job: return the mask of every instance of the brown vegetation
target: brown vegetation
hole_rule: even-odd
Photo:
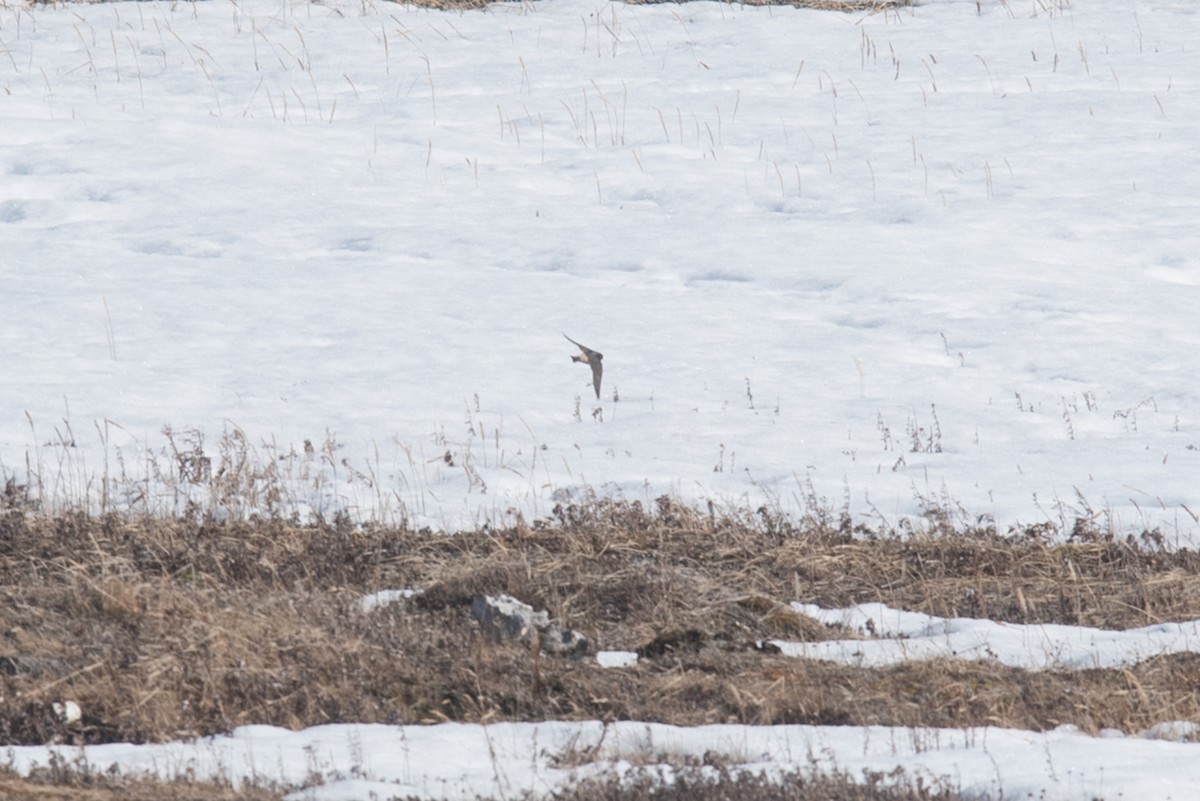
[[[277,801],[284,797],[284,792],[271,789],[244,787],[235,791],[226,786],[181,779],[167,781],[81,774],[72,770],[46,771],[30,778],[0,773],[0,801]],[[881,797],[878,801],[891,801]]]
[[[298,727],[334,722],[426,723],[447,720],[633,719],[685,724],[715,722],[1050,727],[1069,722],[1091,732],[1103,727],[1137,730],[1163,720],[1200,718],[1197,655],[1160,656],[1128,670],[1024,671],[986,661],[916,662],[885,669],[866,669],[785,657],[764,640],[847,638],[788,607],[792,599],[833,608],[868,601],[939,615],[1122,628],[1200,617],[1200,555],[1100,539],[1056,545],[1026,531],[1003,536],[989,530],[881,536],[816,521],[791,524],[765,515],[732,517],[696,512],[664,499],[653,509],[604,502],[559,509],[551,520],[458,534],[330,526],[73,516],[45,517],[14,507],[0,517],[0,661],[0,741],[7,743],[150,741],[221,732],[249,722]],[[508,592],[586,633],[598,648],[637,650],[644,656],[634,668],[601,669],[593,659],[555,658],[483,640],[468,607],[473,596]],[[424,590],[413,599],[362,612],[362,595],[398,587]],[[53,704],[77,701],[83,719],[65,723]]]
[[[732,773],[723,766],[710,764],[676,766],[676,779],[670,784],[657,783],[645,774],[635,778],[611,776],[588,780],[548,796],[553,801],[725,801],[733,797],[745,801],[958,801],[959,796],[947,788],[930,788],[901,774],[873,774],[856,779],[845,774],[812,776],[802,771],[771,780],[766,777]],[[283,790],[241,787],[236,792],[225,786],[182,779],[163,781],[79,774],[68,771],[50,771],[31,779],[0,773],[0,801],[278,801],[286,796]],[[701,767],[717,768],[716,778],[704,772]]]

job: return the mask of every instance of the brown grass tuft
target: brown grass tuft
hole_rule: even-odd
[[[284,797],[284,792],[264,787],[242,787],[235,791],[226,785],[179,779],[167,780],[134,779],[79,771],[66,765],[40,771],[28,778],[0,772],[0,801],[278,801]]]
[[[901,773],[885,774],[872,773],[856,779],[842,773],[814,776],[798,771],[772,779],[744,773],[733,774],[727,767],[710,758],[698,765],[676,766],[673,782],[665,783],[651,775],[609,776],[584,781],[578,786],[556,794],[551,798],[566,801],[629,801],[633,799],[653,801],[726,801],[730,799],[752,799],[756,801],[957,801],[961,797],[952,789],[927,787],[921,780],[913,780]]]

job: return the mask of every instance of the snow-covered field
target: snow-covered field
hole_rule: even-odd
[[[147,478],[147,453],[170,475],[164,425],[214,451],[225,432],[239,431],[263,462],[279,461],[300,506],[456,528],[517,510],[537,515],[585,487],[635,500],[660,495],[803,511],[814,499],[870,523],[893,522],[934,502],[970,520],[989,515],[1001,526],[1087,519],[1122,533],[1157,526],[1171,543],[1196,542],[1200,509],[1200,328],[1195,321],[1200,282],[1200,98],[1194,49],[1200,22],[1189,1],[1085,4],[938,2],[874,16],[703,3],[645,7],[563,0],[455,14],[378,3],[218,2],[5,7],[0,12],[0,229],[5,366],[0,464],[22,478],[28,459],[55,500],[96,502],[103,477]],[[560,331],[605,354],[602,401],[594,404],[589,375]],[[322,459],[293,467],[308,438]],[[152,481],[149,504],[177,502]]]
[[[692,503],[846,512],[869,525],[893,523],[937,506],[957,521],[1072,527],[1077,519],[1124,536],[1157,527],[1167,545],[1194,547],[1200,539],[1200,159],[1200,16],[1191,0],[1099,2],[932,0],[902,12],[861,15],[705,3],[640,7],[580,0],[494,5],[484,12],[442,13],[380,2],[264,0],[43,6],[0,0],[0,312],[5,380],[0,400],[0,469],[51,503],[173,511],[188,499],[213,507],[209,486],[180,477],[174,450],[208,455],[216,472],[239,449],[285,488],[287,509],[461,528],[597,493],[639,501],[669,493]],[[908,765],[1007,797],[1163,799],[1194,793],[1199,746],[1068,733],[722,729],[751,764],[834,754],[841,767]],[[339,728],[291,734],[245,730],[210,744],[88,750],[88,759],[165,769],[212,753],[219,770],[242,774],[238,753],[252,753],[257,773],[299,771],[356,741],[368,780],[432,795],[493,791],[513,767],[536,788],[556,784],[530,738],[563,742],[583,725],[388,730]],[[464,751],[462,764],[423,758],[392,770],[392,744],[421,750],[482,735],[514,747]],[[597,399],[563,332],[605,354],[602,398]],[[1139,655],[1184,636],[1196,650],[1194,628],[1173,638],[1133,637]],[[322,799],[366,797],[332,785]],[[19,766],[45,751],[13,749]]]

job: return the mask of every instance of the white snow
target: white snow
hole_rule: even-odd
[[[945,618],[895,609],[877,603],[863,604],[847,609],[823,609],[814,605],[793,602],[794,609],[828,625],[841,625],[869,638],[800,643],[773,640],[787,655],[871,667],[887,666],[907,661],[942,658],[992,660],[1005,665],[1030,669],[1076,669],[1129,667],[1159,654],[1200,651],[1200,621],[1158,624],[1137,629],[1120,631],[1051,624],[1015,624],[968,618]]]
[[[597,662],[603,667],[610,668],[629,667],[637,664],[638,658],[636,652],[624,651],[600,651],[596,653]]]
[[[1188,0],[1104,4],[927,2],[899,13],[863,15],[694,2],[682,8],[558,0],[453,14],[376,2],[213,2],[0,7],[0,231],[5,370],[0,466],[53,503],[172,511],[187,502],[248,514],[180,477],[174,451],[197,447],[221,467],[221,438],[234,437],[286,490],[283,510],[454,527],[548,513],[557,501],[597,493],[641,501],[670,493],[690,502],[844,511],[869,524],[894,524],[938,505],[959,521],[1072,526],[1077,517],[1120,535],[1158,526],[1167,546],[1194,544],[1200,529],[1200,331],[1194,323],[1200,268],[1196,13]],[[560,331],[606,354],[602,401],[594,404],[589,375]]]
[[[420,590],[412,589],[402,589],[398,590],[383,590],[364,596],[360,600],[360,609],[367,614],[377,608],[389,606],[399,601],[410,599],[420,594]]]
[[[11,748],[8,755],[15,770],[28,771],[57,755],[71,764],[99,771],[118,764],[122,770],[225,780],[237,787],[246,780],[295,787],[320,776],[324,781],[288,797],[321,801],[414,796],[453,799],[521,797],[527,792],[537,796],[602,773],[665,770],[687,763],[697,764],[711,752],[732,767],[769,775],[788,770],[888,771],[900,766],[911,776],[959,787],[965,797],[1052,798],[1061,801],[1092,801],[1095,797],[1131,801],[1185,801],[1200,784],[1199,746],[1146,736],[1087,736],[1067,726],[1043,733],[994,728],[919,730],[879,727],[747,726],[725,725],[682,727],[632,722],[545,723],[449,724],[426,726],[330,725],[295,732],[264,726],[240,727],[231,734],[186,744],[97,746],[82,750],[61,746]]]
[[[1156,527],[1166,547],[1195,547],[1200,536],[1200,227],[1199,17],[1191,0],[1135,0],[1125,3],[927,1],[900,13],[860,15],[707,3],[630,6],[583,0],[504,4],[460,15],[367,0],[32,5],[0,0],[0,324],[3,333],[0,468],[49,505],[177,511],[190,501],[216,513],[293,512],[457,528],[548,511],[594,493],[645,502],[666,493],[696,504],[847,514],[868,525],[916,522],[933,506],[959,523],[1086,525],[1124,537]],[[752,766],[834,762],[851,771],[899,766],[1006,797],[1165,799],[1194,797],[1200,744],[1055,732],[768,728],[673,729],[619,723],[622,744],[646,737],[702,752],[721,741]],[[252,727],[200,744],[87,748],[84,759],[169,774],[196,764],[200,775],[323,778],[304,798],[364,798],[371,792],[453,797],[564,781],[545,756],[599,723],[469,727],[331,727],[292,733]],[[1196,641],[1194,627],[1116,634],[927,621],[859,647],[1023,654],[1022,665],[1119,664]],[[245,486],[276,482],[284,498],[217,495],[180,468],[179,454],[205,456]],[[603,398],[598,403],[562,332],[605,354]],[[48,758],[48,749],[12,749],[17,766]]]

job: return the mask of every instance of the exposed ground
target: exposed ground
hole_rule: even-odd
[[[550,520],[451,536],[426,531],[297,525],[280,520],[250,523],[39,515],[11,498],[0,517],[0,739],[4,744],[157,741],[223,732],[241,724],[262,723],[296,728],[334,722],[426,723],[449,720],[634,719],[687,725],[712,722],[846,724],[952,727],[992,725],[1040,730],[1071,722],[1086,731],[1143,729],[1163,720],[1200,719],[1200,657],[1188,654],[1154,658],[1127,670],[1029,671],[976,661],[917,662],[877,670],[789,658],[756,647],[764,639],[814,640],[847,637],[789,608],[792,599],[834,608],[869,601],[937,615],[1120,628],[1200,618],[1200,553],[1159,549],[1153,542],[1117,542],[1081,529],[1069,543],[1050,543],[1037,531],[940,531],[935,517],[928,532],[881,536],[829,519],[788,523],[763,512],[732,517],[686,509],[664,498],[654,509],[603,502],[561,509]],[[484,640],[469,610],[470,598],[509,592],[586,633],[597,648],[641,650],[636,667],[602,670],[594,660],[547,656]],[[360,599],[380,589],[422,588],[414,599],[363,613]],[[52,705],[70,699],[80,704],[82,720],[66,724]]]

